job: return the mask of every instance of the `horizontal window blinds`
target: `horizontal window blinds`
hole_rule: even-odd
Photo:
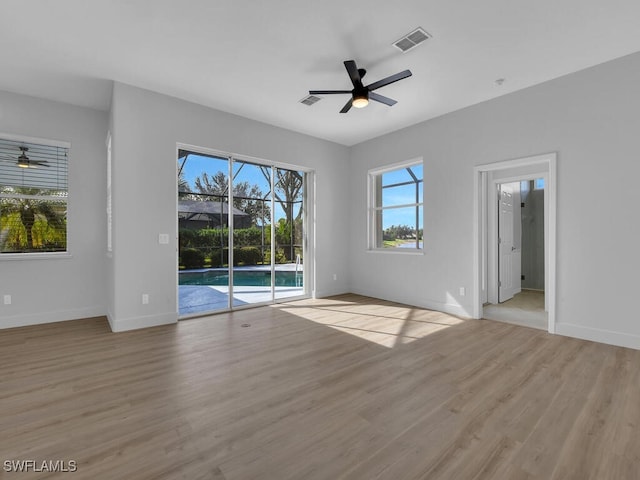
[[[0,139],[0,187],[17,187],[24,189],[44,190],[38,194],[66,192],[68,187],[68,148],[59,146],[52,146],[13,140]]]

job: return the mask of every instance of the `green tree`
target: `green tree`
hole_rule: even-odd
[[[257,225],[259,221],[262,223],[264,219],[270,218],[270,208],[267,202],[264,201],[264,195],[258,185],[251,185],[248,181],[242,182],[234,182],[233,189],[233,206],[238,209],[249,215],[251,219],[252,225]],[[195,179],[194,186],[198,193],[205,195],[210,195],[216,197],[215,200],[222,201],[227,194],[228,190],[228,177],[221,170],[210,176],[205,171]]]
[[[4,187],[1,193],[17,195],[17,197],[0,199],[0,215],[1,223],[0,235],[3,250],[9,243],[13,249],[20,249],[24,247],[28,250],[34,250],[51,245],[55,245],[59,248],[66,245],[66,210],[61,208],[59,203],[53,200],[38,198],[44,196],[51,196],[51,191],[34,188],[20,187]]]
[[[303,186],[303,175],[299,172],[277,168],[275,171],[275,188],[274,195],[275,199],[281,206],[285,214],[287,223],[293,224],[293,221],[301,219],[303,211],[301,197]],[[270,181],[270,176],[269,167],[261,167],[261,171],[267,180]],[[297,205],[297,211],[294,217],[295,205]]]
[[[302,219],[303,209],[302,194],[304,185],[303,176],[300,172],[284,169],[276,168],[274,174],[274,198],[281,206],[285,214],[285,224],[282,224],[282,218],[278,228],[282,236],[288,232],[288,237],[279,236],[276,242],[284,247],[284,252],[288,261],[293,261],[295,254],[295,245],[302,243]],[[269,167],[260,167],[265,178],[270,181],[270,171]]]

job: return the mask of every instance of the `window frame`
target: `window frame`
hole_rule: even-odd
[[[69,210],[71,202],[71,198],[70,177],[69,173],[71,164],[71,143],[67,141],[55,140],[38,137],[33,137],[0,132],[0,138],[5,140],[30,144],[36,144],[51,147],[63,148],[67,150],[67,174],[66,197],[58,197],[46,195],[38,195],[34,196],[15,194],[6,194],[0,193],[0,198],[25,198],[48,199],[65,202],[67,214],[66,221],[65,242],[66,246],[64,251],[36,252],[22,252],[0,253],[0,261],[27,260],[57,259],[70,258],[72,257]]]
[[[112,258],[113,252],[113,204],[112,173],[113,169],[112,162],[113,159],[112,154],[112,136],[110,130],[107,134],[106,144],[107,152],[107,171],[106,194],[106,199],[107,203],[106,207],[107,241],[107,256]],[[68,241],[67,243],[67,251],[68,249]]]
[[[424,255],[424,225],[423,228],[423,244],[422,248],[415,247],[411,248],[387,248],[378,246],[378,236],[382,234],[383,230],[377,231],[377,220],[378,212],[399,208],[412,207],[420,207],[424,224],[424,164],[423,157],[417,157],[410,160],[400,162],[368,170],[367,176],[367,252],[378,253],[408,255]],[[423,185],[422,194],[418,202],[384,207],[381,205],[382,199],[380,199],[380,205],[378,205],[378,193],[377,179],[382,177],[383,174],[418,165],[422,166],[423,174],[421,181]],[[416,225],[416,231],[419,230],[420,225]]]

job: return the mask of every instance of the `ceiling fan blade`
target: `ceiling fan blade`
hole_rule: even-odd
[[[355,88],[362,88],[362,80],[356,64],[354,60],[348,60],[343,62],[347,71],[351,80],[351,81]]]
[[[311,95],[316,95],[335,94],[350,94],[353,92],[350,90],[310,90],[309,93]]]
[[[374,92],[369,92],[369,99],[372,100],[391,106],[396,105],[397,101],[387,97],[378,94]]]
[[[406,70],[380,80],[371,84],[366,87],[369,91],[371,91],[390,84],[411,76],[412,74],[410,70]]]
[[[350,99],[344,106],[340,111],[340,113],[346,113],[351,109],[352,105],[352,99]]]
[[[43,166],[49,168],[50,166],[47,161],[44,161],[30,160],[30,164],[32,165],[39,166]]]

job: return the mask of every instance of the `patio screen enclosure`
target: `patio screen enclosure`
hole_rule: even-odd
[[[304,272],[305,244],[305,202],[307,175],[304,171],[235,158],[231,156],[218,156],[180,149],[178,153],[179,311],[181,316],[231,309],[246,305],[269,303],[281,299],[308,295]]]

